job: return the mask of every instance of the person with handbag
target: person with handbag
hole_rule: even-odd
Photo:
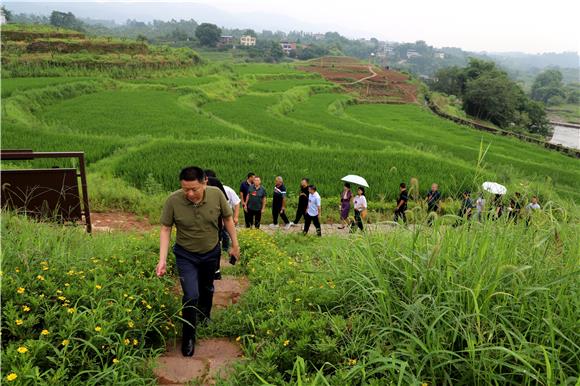
[[[367,207],[367,200],[366,200],[364,187],[358,187],[357,194],[354,199],[354,211],[355,221],[351,223],[351,231],[354,231],[356,225],[362,232],[363,228],[363,221],[366,217],[368,208]]]

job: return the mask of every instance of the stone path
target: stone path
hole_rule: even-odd
[[[232,364],[241,358],[242,352],[238,344],[226,338],[211,338],[199,340],[196,345],[194,357],[183,357],[180,350],[180,337],[168,347],[165,354],[158,358],[156,367],[154,371],[160,385],[183,385],[193,382],[203,385],[214,385],[217,378],[227,376]],[[249,281],[246,277],[223,276],[223,278],[214,282],[215,289],[212,312],[222,309],[237,303],[240,297],[249,288]],[[177,295],[181,296],[181,288],[178,281],[173,290]],[[228,266],[229,262],[222,258],[221,264],[222,268]]]
[[[201,340],[196,345],[194,357],[183,357],[180,350],[180,343],[178,342],[168,348],[167,352],[158,359],[156,368],[154,371],[160,385],[183,385],[193,381],[197,384],[206,385],[215,385],[218,378],[227,376],[229,370],[231,372],[232,364],[241,357],[242,353],[240,346],[226,338],[210,338]]]

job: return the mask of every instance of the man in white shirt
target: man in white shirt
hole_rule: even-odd
[[[310,184],[309,188],[309,192],[308,205],[305,214],[305,221],[303,233],[305,235],[307,234],[311,223],[313,223],[316,228],[317,235],[321,237],[321,227],[319,217],[321,214],[321,198],[317,191],[316,186]]]
[[[531,199],[531,201],[526,207],[527,210],[530,211],[537,210],[541,209],[541,206],[539,205],[537,196],[533,196]]]
[[[226,191],[226,195],[229,204],[232,209],[234,214],[233,213],[234,224],[238,226],[239,214],[239,210],[241,201],[240,198],[232,188],[228,186],[224,185],[224,190]]]
[[[238,225],[240,204],[241,202],[240,198],[237,194],[231,187],[224,185],[224,188],[229,206],[232,208],[234,225],[236,226]],[[229,236],[226,231],[222,231],[222,250],[228,250],[230,242]]]

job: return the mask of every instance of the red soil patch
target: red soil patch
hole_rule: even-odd
[[[368,77],[372,75],[369,66],[354,58],[332,57],[325,57],[310,61],[310,65],[301,67],[298,69],[308,72],[320,73],[327,80],[339,84],[348,92],[354,93],[359,95],[359,99],[364,102],[374,102],[417,103],[417,90],[415,85],[408,83],[410,77],[399,72],[376,67],[372,67],[377,76],[352,84],[355,82]]]
[[[91,219],[92,229],[95,231],[128,231],[147,232],[155,228],[153,227],[146,218],[138,218],[135,214],[123,212],[97,213],[93,212],[91,215]]]

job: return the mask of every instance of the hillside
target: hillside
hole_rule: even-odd
[[[437,116],[424,104],[421,84],[404,73],[375,67],[351,58],[325,57],[317,61],[276,64],[213,63],[199,58],[195,51],[148,45],[137,41],[87,37],[72,31],[14,26],[2,37],[2,149],[32,149],[36,151],[85,151],[88,168],[88,188],[91,210],[119,219],[122,227],[88,235],[78,226],[41,223],[3,210],[0,223],[2,242],[2,382],[7,384],[128,385],[174,384],[289,385],[369,385],[578,384],[578,275],[580,199],[580,160],[515,138],[476,130]],[[249,170],[261,175],[269,195],[276,176],[282,175],[288,190],[287,211],[295,211],[300,178],[309,177],[322,196],[324,234],[320,238],[265,226],[258,230],[238,229],[241,254],[236,266],[221,261],[222,279],[215,283],[211,322],[198,324],[198,344],[193,358],[184,358],[172,346],[179,340],[182,317],[180,278],[172,255],[168,260],[167,275],[159,277],[155,270],[159,257],[159,215],[168,193],[179,188],[178,171],[189,164],[213,169],[224,183],[236,189]],[[489,203],[480,219],[456,216],[463,190],[477,191],[486,179],[507,185],[506,201],[518,190],[526,200],[538,194],[542,210],[522,211],[522,219],[494,218]],[[341,176],[357,173],[367,178],[369,209],[365,232],[325,231],[337,223]],[[412,181],[407,224],[392,222],[399,183]],[[442,190],[441,211],[429,215],[420,196],[436,181]],[[3,168],[77,166],[53,159],[3,163]],[[231,348],[228,359],[223,358],[220,344]],[[271,213],[265,213],[261,224],[269,224]],[[172,363],[161,377],[160,366]]]

